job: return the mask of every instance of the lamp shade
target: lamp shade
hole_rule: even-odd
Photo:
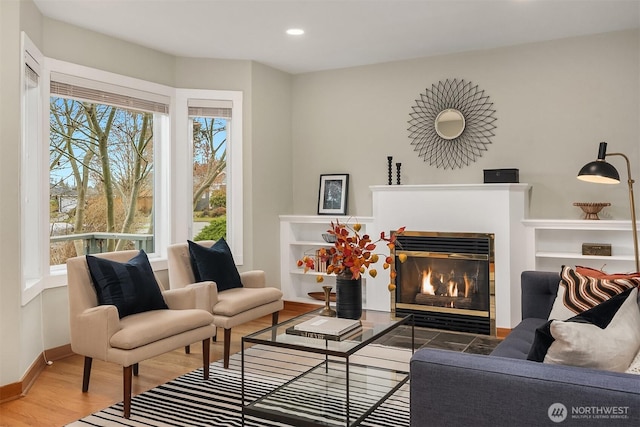
[[[584,181],[597,183],[612,184],[616,184],[620,183],[620,179],[619,174],[615,167],[603,160],[597,160],[589,163],[582,167],[578,174],[577,178]]]

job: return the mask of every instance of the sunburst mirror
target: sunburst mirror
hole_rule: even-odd
[[[409,128],[411,142],[420,157],[431,165],[447,169],[461,168],[481,157],[494,136],[495,122],[493,104],[484,92],[470,82],[456,79],[451,80],[447,79],[431,86],[421,93],[410,113]]]

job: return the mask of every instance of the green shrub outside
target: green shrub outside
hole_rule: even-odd
[[[226,207],[226,190],[215,190],[211,195],[209,201],[211,207],[214,208],[222,207]]]
[[[226,239],[226,216],[222,216],[214,219],[210,221],[208,225],[201,230],[194,238],[194,241],[209,240],[217,240],[223,237]]]

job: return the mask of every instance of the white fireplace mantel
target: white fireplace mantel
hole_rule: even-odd
[[[372,236],[378,235],[382,231],[388,232],[404,225],[407,230],[418,231],[489,233],[495,234],[495,280],[496,328],[512,329],[521,319],[520,298],[520,273],[527,267],[525,242],[526,232],[523,222],[529,210],[530,186],[526,184],[475,184],[463,185],[453,184],[449,185],[407,185],[371,186],[373,207],[373,223],[370,227]],[[366,288],[366,308],[388,311],[389,307],[388,293],[381,291],[387,287],[388,276],[382,274],[374,279],[368,277]]]

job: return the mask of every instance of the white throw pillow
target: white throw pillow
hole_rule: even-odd
[[[630,366],[631,362],[640,349],[640,309],[637,302],[638,292],[637,287],[631,290],[624,292],[625,298],[617,310],[601,310],[597,307],[567,321],[561,321],[555,320],[550,322],[549,331],[554,340],[549,347],[544,358],[544,363],[560,364],[610,370],[623,372]],[[609,319],[602,320],[599,310],[614,315]],[[598,317],[596,324],[603,321],[606,327],[602,328],[593,323],[592,317]],[[618,300],[623,294],[611,299]]]

